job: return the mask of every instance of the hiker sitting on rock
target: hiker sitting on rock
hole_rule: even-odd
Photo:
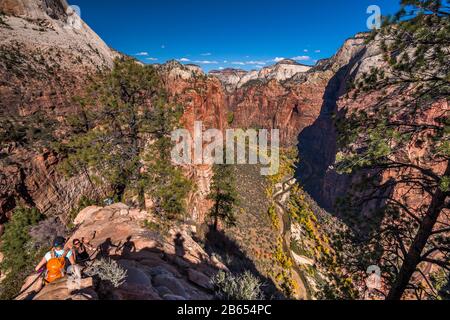
[[[83,265],[90,260],[90,255],[88,251],[89,251],[93,252],[97,250],[91,246],[89,242],[82,238],[81,240],[77,239],[73,239],[72,253],[77,264],[82,265]]]
[[[68,273],[76,272],[75,263],[75,259],[72,250],[64,248],[65,244],[65,239],[62,237],[56,237],[53,242],[53,246],[51,250],[45,254],[44,257],[34,270],[38,272],[46,265],[45,282],[47,283],[51,283],[55,281],[64,277],[66,268]],[[70,264],[70,267],[67,262],[67,260]]]

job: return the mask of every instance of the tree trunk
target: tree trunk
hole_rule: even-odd
[[[432,233],[440,214],[446,205],[446,199],[449,195],[448,192],[444,192],[438,188],[433,196],[431,203],[417,233],[413,242],[404,260],[396,280],[390,290],[386,299],[389,300],[401,300],[402,297],[412,277],[416,270],[418,265],[421,261],[421,255]],[[445,176],[450,176],[450,168],[448,164]]]
[[[218,216],[215,216],[214,219],[214,224],[213,228],[214,226],[214,231],[216,231],[217,233],[218,229]]]
[[[115,201],[119,201],[119,202],[123,201],[123,199],[125,192],[126,186],[123,184],[118,184],[113,187],[114,191]]]

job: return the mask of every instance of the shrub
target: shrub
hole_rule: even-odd
[[[228,112],[227,117],[227,121],[228,125],[232,125],[234,121],[234,117],[235,117],[233,112]]]
[[[43,218],[37,209],[27,209],[19,208],[14,211],[11,221],[6,224],[5,232],[1,239],[0,251],[4,254],[4,258],[0,265],[0,269],[2,273],[6,273],[6,278],[1,282],[0,299],[10,299],[19,292],[21,286],[24,280],[32,270],[37,260],[41,258],[41,250],[35,246],[29,233],[30,227],[37,224]]]
[[[94,276],[98,276],[102,281],[106,281],[113,285],[116,288],[120,287],[124,283],[127,276],[127,271],[120,266],[116,261],[109,259],[101,259],[93,262],[93,264],[84,272],[89,276],[93,277]]]
[[[35,246],[38,247],[46,247],[51,248],[53,240],[56,236],[67,236],[67,231],[65,226],[59,217],[51,217],[38,223],[37,225],[30,228],[29,234],[31,237]]]
[[[272,205],[269,209],[268,213],[271,220],[273,226],[276,230],[280,230],[280,221],[274,205]]]
[[[215,289],[215,294],[218,299],[223,300],[262,300],[264,296],[261,289],[262,286],[261,281],[254,276],[248,271],[244,273],[239,275],[235,275],[230,273],[226,273],[222,271],[213,277],[211,281]]]

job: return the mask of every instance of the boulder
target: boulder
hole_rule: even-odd
[[[176,279],[173,275],[165,274],[161,274],[156,276],[155,276],[153,280],[153,283],[155,287],[160,286],[164,286],[168,288],[172,293],[176,295],[186,297],[187,299],[187,294],[185,289],[184,286],[180,280]]]
[[[168,294],[164,295],[163,299],[165,300],[174,301],[182,301],[187,300],[187,299],[181,296],[171,294]]]
[[[204,274],[193,269],[189,269],[188,272],[188,279],[195,284],[205,289],[211,290],[213,287],[211,283],[210,278]]]

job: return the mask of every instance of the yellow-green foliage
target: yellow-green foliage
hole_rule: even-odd
[[[294,186],[291,193],[289,204],[289,212],[291,217],[305,230],[308,237],[314,244],[314,249],[316,257],[319,258],[323,255],[328,256],[330,255],[329,242],[325,234],[320,233],[320,226],[318,222],[317,218],[305,198],[303,190],[298,186]]]
[[[278,216],[276,212],[275,206],[272,205],[269,209],[268,213],[272,223],[273,227],[277,230],[279,230],[281,226],[280,225],[280,221]]]
[[[293,264],[291,258],[286,255],[283,248],[283,241],[281,237],[277,240],[277,245],[276,254],[275,256],[278,263],[284,270],[288,270],[292,268]]]
[[[283,270],[282,272],[277,275],[276,279],[280,284],[280,286],[286,296],[287,297],[292,298],[297,290],[297,285],[294,280],[293,280],[291,271],[289,271]]]
[[[275,276],[275,279],[279,285],[283,292],[287,297],[293,297],[293,296],[297,289],[297,286],[295,282],[292,277],[292,271],[293,263],[291,259],[285,252],[283,246],[283,239],[279,236],[277,243],[275,254],[276,264],[280,267],[281,271]]]
[[[268,176],[269,183],[272,188],[277,184],[283,181],[287,178],[293,177],[295,173],[296,164],[297,158],[297,151],[294,149],[280,149],[280,165],[278,173],[276,175]]]

